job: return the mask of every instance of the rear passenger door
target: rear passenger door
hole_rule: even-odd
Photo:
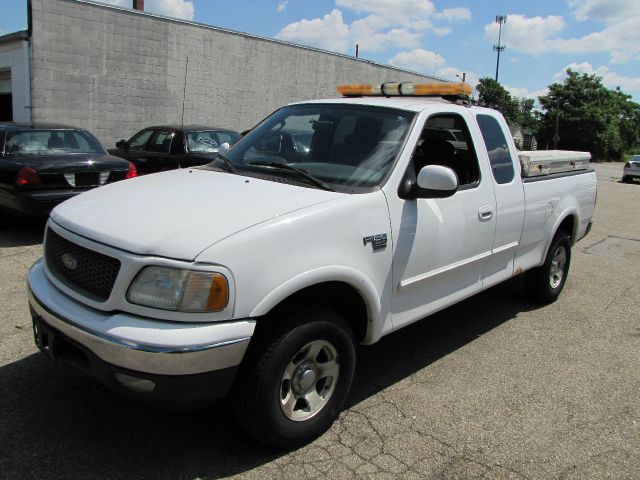
[[[439,164],[451,168],[459,178],[459,189],[453,196],[446,198],[417,198],[390,202],[394,246],[393,277],[397,290],[393,300],[393,325],[397,328],[430,314],[480,290],[486,263],[490,256],[496,224],[495,196],[488,166],[479,164],[475,145],[479,140],[476,127],[474,138],[467,124],[473,120],[468,110],[461,113],[440,113],[430,116],[423,125],[422,134],[414,149],[412,158],[407,175],[415,175],[425,165]]]
[[[525,202],[524,193],[520,172],[516,171],[515,154],[515,147],[511,135],[507,136],[504,121],[495,112],[487,111],[475,115],[483,140],[483,144],[479,144],[478,152],[483,162],[488,162],[491,166],[491,180],[494,186],[497,207],[496,212],[497,219],[495,236],[492,247],[492,255],[486,264],[483,284],[484,288],[498,283],[512,276],[513,272],[514,257],[518,247],[523,227]]]

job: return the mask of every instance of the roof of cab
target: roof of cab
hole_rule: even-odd
[[[445,98],[436,96],[395,96],[391,97],[377,96],[365,96],[361,97],[346,97],[312,100],[293,103],[290,105],[313,104],[339,104],[360,105],[401,109],[415,112],[419,112],[427,108],[442,104],[453,105],[460,105]]]

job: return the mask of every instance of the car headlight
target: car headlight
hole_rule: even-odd
[[[170,267],[150,266],[140,271],[130,286],[127,293],[127,300],[132,303],[143,306],[167,310],[190,312],[207,312],[223,310],[227,306],[229,298],[229,289],[227,280],[222,274],[213,272],[194,271]]]

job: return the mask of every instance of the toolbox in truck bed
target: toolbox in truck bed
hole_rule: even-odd
[[[573,171],[578,170],[585,170],[589,168],[589,163],[591,156],[590,152],[556,150],[541,150],[537,151],[520,151],[518,154],[522,169],[522,177],[533,177]]]

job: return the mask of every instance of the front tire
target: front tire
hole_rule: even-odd
[[[547,304],[554,302],[560,294],[566,282],[570,264],[571,254],[571,244],[569,235],[560,229],[556,234],[552,241],[546,256],[544,264],[541,266],[527,271],[525,275],[525,281],[527,290],[534,300]]]
[[[345,319],[333,311],[318,306],[305,306],[286,311],[276,317],[265,319],[261,331],[256,333],[243,364],[232,393],[232,406],[236,417],[241,425],[259,441],[273,447],[288,448],[308,442],[329,428],[339,413],[349,393],[356,362],[355,341],[351,327]]]

